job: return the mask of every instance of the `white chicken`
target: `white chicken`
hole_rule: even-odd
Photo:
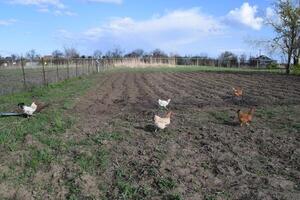
[[[154,116],[154,122],[156,127],[160,129],[164,129],[170,124],[171,120],[170,120],[172,112],[171,111],[167,113],[165,117],[160,117],[157,115]],[[155,133],[157,130],[156,128]]]
[[[168,99],[167,101],[159,99],[158,98],[158,102],[159,106],[163,107],[167,109],[167,107],[166,106],[170,103],[171,99]]]
[[[24,114],[31,116],[33,115],[33,113],[37,110],[37,106],[34,101],[31,105],[32,106],[27,106],[23,103],[19,103],[18,106],[22,109]]]

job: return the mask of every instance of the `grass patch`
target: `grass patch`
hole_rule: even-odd
[[[123,139],[123,136],[121,134],[114,132],[101,132],[96,135],[96,136],[92,138],[92,141],[96,143],[97,144],[101,144],[105,141],[117,141]]]
[[[108,156],[109,155],[108,151],[103,148],[99,148],[96,152],[91,155],[86,155],[88,154],[83,153],[79,155],[75,158],[76,162],[81,168],[83,170],[92,174],[95,174],[97,171],[105,169],[107,167],[109,159]]]
[[[209,113],[213,118],[215,122],[216,120],[216,122],[224,124],[232,122],[232,117],[230,116],[228,111],[217,111],[213,112],[209,112]]]
[[[165,196],[164,195],[163,200],[182,200],[181,196],[178,194],[169,194]]]
[[[69,103],[69,108],[73,106],[74,98],[79,96],[89,88],[95,79],[91,78],[78,79],[73,79],[54,84],[50,84],[49,87],[35,88],[33,91],[29,92],[20,93],[12,95],[2,96],[0,100],[0,110],[4,112],[10,112],[16,109],[16,105],[20,102],[25,102],[26,104],[30,104],[34,98],[41,102],[50,103],[49,108],[45,109],[42,113],[38,113],[34,116],[26,119],[17,117],[0,118],[0,145],[4,146],[11,151],[15,150],[19,142],[22,142],[27,134],[39,135],[43,134],[46,138],[50,134],[56,134],[65,132],[65,130],[71,127],[75,120],[72,116],[67,116],[64,111],[66,109],[64,104]]]
[[[45,149],[40,149],[32,148],[30,151],[29,156],[25,164],[25,167],[28,171],[28,168],[34,170],[32,171],[36,171],[40,166],[45,165],[49,166],[52,161],[54,161],[55,157],[50,151],[51,150]]]
[[[166,177],[161,177],[159,180],[158,178],[157,185],[160,191],[164,192],[174,189],[176,187],[176,183],[172,178],[168,177],[164,178]]]
[[[34,100],[45,103],[50,103],[49,107],[29,118],[13,117],[0,118],[0,148],[3,154],[12,155],[20,155],[18,159],[10,159],[0,158],[0,162],[9,169],[16,166],[17,171],[14,173],[6,173],[2,175],[10,183],[16,185],[29,183],[37,171],[44,170],[52,163],[60,163],[61,154],[69,148],[68,143],[62,140],[62,134],[74,124],[76,120],[73,116],[67,113],[65,109],[70,109],[74,106],[76,98],[82,95],[99,79],[99,75],[93,75],[88,77],[71,79],[63,81],[59,83],[51,84],[47,87],[37,87],[29,91],[9,95],[1,96],[0,101],[0,112],[12,112],[17,108],[17,104],[21,102],[29,104]]]
[[[116,186],[118,189],[118,193],[116,199],[121,199],[126,200],[128,199],[133,200],[137,200],[146,199],[147,196],[149,196],[150,192],[146,187],[133,185],[133,183],[131,179],[126,172],[121,169],[118,169],[116,172],[115,176],[116,178]]]
[[[219,191],[221,192],[216,192],[213,194],[208,194],[204,196],[204,199],[207,200],[219,200],[217,199],[231,200],[232,198],[230,193],[226,191]]]
[[[266,122],[270,128],[279,132],[283,131],[288,132],[292,132],[296,133],[300,131],[300,117],[299,119],[300,111],[300,106],[298,105],[289,105],[287,106],[276,106],[262,109],[258,109],[254,115],[260,118]]]

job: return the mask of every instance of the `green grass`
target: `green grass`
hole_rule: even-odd
[[[168,177],[164,178],[166,177],[160,177],[162,178],[158,179],[157,184],[160,191],[164,192],[174,189],[176,187],[176,183],[172,178]]]
[[[73,116],[66,115],[64,111],[74,105],[74,99],[79,96],[91,86],[94,80],[93,78],[86,78],[82,79],[74,79],[55,84],[52,84],[48,87],[37,88],[30,92],[25,92],[12,95],[2,96],[0,100],[0,110],[4,112],[10,112],[16,109],[16,105],[20,102],[24,102],[26,104],[30,104],[36,98],[39,102],[50,103],[50,106],[40,113],[35,114],[35,116],[28,118],[14,117],[0,118],[0,145],[4,145],[8,149],[13,150],[17,143],[22,142],[27,134],[30,134],[38,136],[43,135],[47,136],[53,134],[57,134],[65,132],[65,130],[71,127],[75,120]],[[66,108],[65,104],[68,104],[68,108]]]
[[[163,200],[182,200],[181,196],[178,194],[169,194],[165,196],[164,195]]]
[[[140,186],[134,185],[130,176],[127,175],[130,173],[127,173],[121,169],[117,169],[119,170],[116,170],[116,185],[118,189],[118,195],[117,199],[127,200],[138,200],[145,199],[149,194],[147,187]]]
[[[298,133],[300,130],[300,117],[299,119],[300,111],[300,106],[298,105],[287,105],[283,106],[274,106],[266,108],[259,109],[255,112],[255,116],[259,117],[260,118],[273,130],[279,133],[283,132],[282,131],[290,133]]]
[[[52,154],[50,150],[44,149],[40,149],[40,150],[36,148],[32,148],[30,151],[28,158],[26,158],[25,168],[28,170],[28,168],[33,169],[31,170],[36,171],[39,167],[43,165],[46,166],[50,164],[55,158],[53,154]]]
[[[75,158],[76,161],[83,171],[89,172],[90,174],[94,174],[98,171],[106,168],[108,164],[108,158],[109,154],[107,150],[103,148],[98,148],[98,150],[97,151],[92,153],[91,155],[83,153],[79,155]]]
[[[62,154],[72,147],[67,141],[62,140],[63,134],[67,129],[71,128],[77,119],[72,114],[68,114],[67,110],[74,107],[76,98],[82,96],[98,79],[100,75],[94,75],[87,77],[70,79],[56,84],[51,84],[47,87],[43,87],[35,88],[31,91],[9,95],[1,96],[0,103],[0,108],[1,112],[10,112],[15,110],[18,103],[23,102],[29,105],[34,99],[40,102],[47,103],[51,105],[40,112],[29,118],[13,117],[0,118],[0,148],[3,154],[11,155],[18,154],[19,159],[8,159],[0,158],[0,163],[12,170],[0,175],[14,184],[23,184],[31,179],[36,172],[42,170],[47,170],[52,163],[60,163]],[[102,157],[97,160],[102,165],[104,157],[101,152],[95,155]]]
[[[219,123],[228,123],[232,122],[232,119],[231,119],[228,111],[216,111],[208,113],[213,117],[214,121],[218,122]]]

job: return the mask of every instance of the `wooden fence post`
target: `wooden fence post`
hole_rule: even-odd
[[[24,66],[25,65],[24,62],[23,57],[21,57],[21,64],[23,79],[23,85],[25,89],[27,88],[26,83],[25,71]]]
[[[90,73],[90,67],[89,62],[87,62],[88,72],[88,76]],[[86,62],[86,59],[85,60]]]
[[[70,78],[69,65],[69,59],[67,59],[67,78],[69,79]]]
[[[75,60],[76,70],[76,78],[78,75],[78,59]]]
[[[56,75],[57,83],[59,80],[59,69],[58,64],[59,66],[59,62],[57,59],[56,64]]]
[[[44,58],[42,58],[42,65],[43,79],[43,84],[46,85],[46,80],[45,69],[45,65]]]

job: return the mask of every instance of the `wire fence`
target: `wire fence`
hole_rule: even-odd
[[[84,75],[88,75],[103,70],[97,62],[97,60],[91,59],[57,59],[49,60],[43,59],[29,60],[21,59],[16,61],[6,62],[2,62],[0,69],[0,95],[2,95],[30,89],[37,86],[46,85],[64,80],[75,77],[78,77]]]
[[[80,58],[72,59],[60,58],[56,59],[50,58],[51,59],[42,58],[31,60],[21,58],[17,60],[0,59],[0,95],[2,95],[30,89],[37,86],[46,85],[79,76],[102,72],[104,70],[116,67],[149,67],[176,66],[180,65],[189,66],[199,66],[232,67],[243,67],[247,68],[252,67],[265,67],[265,63],[258,62],[250,63],[241,63],[234,60],[221,61],[217,59],[199,58],[171,57],[166,58],[145,57],[141,58],[103,58],[99,59],[89,58]]]

